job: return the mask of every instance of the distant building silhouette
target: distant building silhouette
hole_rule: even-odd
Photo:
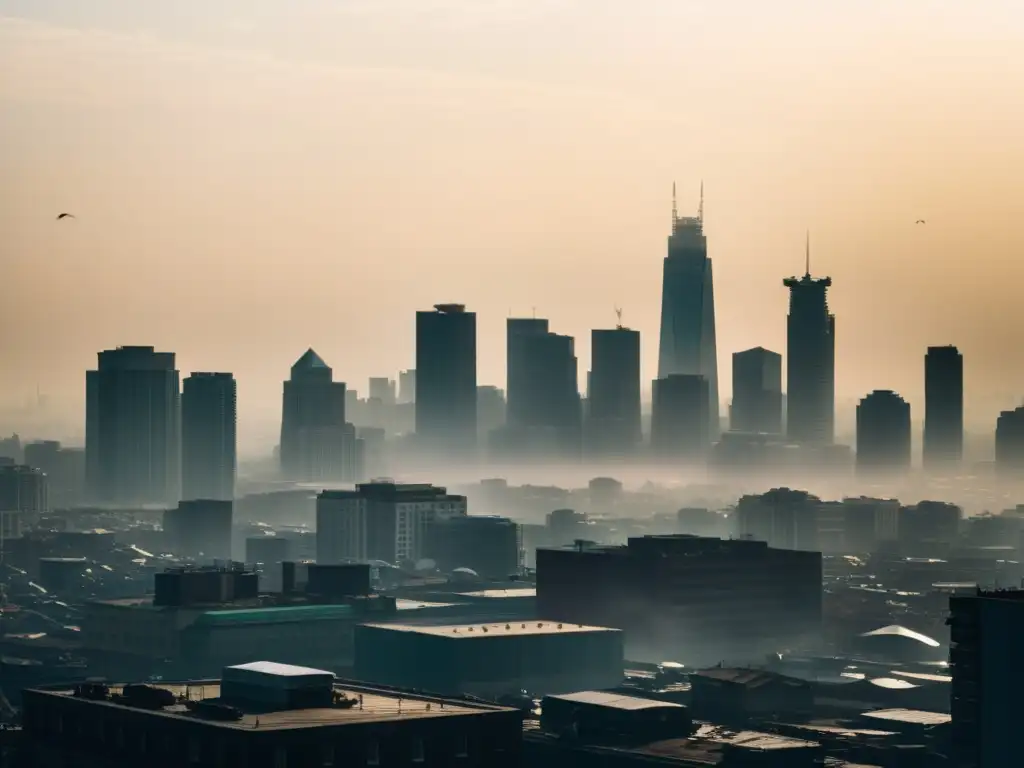
[[[165,510],[163,518],[163,526],[167,542],[173,552],[177,555],[205,562],[232,560],[232,539],[233,501],[227,500],[195,499],[180,502],[176,508]]]
[[[25,465],[9,464],[0,466],[0,535],[4,540],[18,538],[23,530],[50,511],[48,477],[40,469]]]
[[[477,444],[477,372],[476,315],[458,304],[439,304],[431,311],[416,312],[416,436],[421,447],[429,451],[441,451],[439,458],[454,456],[465,458],[475,457]]]
[[[180,498],[180,388],[174,353],[156,352],[153,347],[127,346],[99,352],[97,369],[86,373],[86,473],[91,496],[96,501],[115,506],[174,505]]]
[[[903,473],[911,467],[911,407],[898,393],[886,390],[876,390],[861,400],[856,409],[856,464],[858,472],[880,473],[884,472]]]
[[[182,499],[233,500],[237,467],[236,410],[237,391],[235,379],[230,373],[195,372],[183,381],[182,398]]]
[[[534,373],[529,368],[529,362],[526,358],[526,345],[524,340],[531,336],[549,334],[549,320],[538,318],[508,318],[506,322],[506,375],[507,421],[510,426],[528,426],[532,421],[531,383]]]
[[[733,396],[730,414],[730,429],[735,432],[758,433],[777,435],[782,433],[783,402],[782,387],[782,355],[760,347],[733,354]]]
[[[582,415],[578,384],[578,361],[575,354],[575,342],[574,337],[552,333],[528,335],[522,339],[523,360],[530,377],[527,383],[527,409],[523,417],[528,428],[544,430],[550,433],[556,451],[568,458],[579,457],[582,446]]]
[[[641,422],[640,374],[640,332],[619,326],[610,330],[593,330],[591,334],[591,350],[592,370],[588,373],[587,450],[594,455],[623,457],[633,455],[642,441]]]
[[[709,402],[708,413],[709,424],[708,435],[711,440],[716,440],[720,431],[717,348],[712,263],[707,254],[707,243],[703,228],[703,188],[697,217],[679,217],[673,198],[672,232],[668,239],[668,253],[664,261],[658,377],[662,380],[677,374],[702,376],[707,381]]]
[[[928,347],[925,359],[925,415],[923,449],[923,462],[928,469],[958,464],[962,460],[964,435],[963,366],[963,358],[956,346]]]
[[[415,369],[409,369],[399,372],[398,391],[398,402],[401,404],[410,404],[415,402],[416,377],[416,373]]]
[[[394,406],[397,402],[397,389],[396,382],[386,377],[370,377],[369,382],[369,398],[378,400],[383,406],[387,407]]]
[[[829,312],[827,293],[832,278],[812,278],[809,269],[809,247],[808,262],[804,277],[788,277],[782,282],[790,290],[790,301],[787,322],[787,437],[792,442],[802,444],[830,444],[834,441],[835,375],[835,317]]]
[[[280,458],[282,474],[288,479],[303,481],[351,481],[360,479],[362,472],[362,444],[357,440],[354,426],[346,421],[346,383],[333,381],[333,371],[314,350],[308,349],[291,368],[290,379],[284,382]]]
[[[316,560],[320,565],[350,560],[380,560],[394,564],[414,563],[423,556],[424,538],[427,526],[438,520],[467,514],[466,497],[448,494],[446,489],[428,484],[398,484],[389,481],[380,480],[357,485],[353,491],[323,491],[316,499]]]
[[[1024,405],[1011,411],[1003,411],[998,418],[996,427],[995,442],[995,461],[998,474],[1008,479],[1020,479],[1024,474]]]
[[[656,457],[664,459],[687,459],[692,460],[704,458],[710,446],[708,422],[709,396],[707,380],[698,375],[675,374],[653,381],[653,393],[651,439],[651,450]]]
[[[478,435],[482,444],[486,442],[487,437],[490,432],[503,426],[506,420],[507,405],[504,390],[492,385],[482,385],[477,387],[477,417]]]

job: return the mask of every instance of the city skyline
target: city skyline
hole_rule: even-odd
[[[833,276],[832,306],[844,326],[837,339],[837,420],[850,425],[855,401],[879,386],[900,392],[923,413],[920,349],[953,343],[964,353],[967,426],[989,428],[1000,411],[1018,405],[1024,361],[1003,352],[1014,347],[1022,235],[1009,226],[1022,198],[1015,140],[1022,122],[986,94],[1016,91],[1020,74],[1001,59],[1019,57],[1000,36],[1007,17],[931,8],[926,35],[913,8],[825,12],[789,2],[750,11],[749,28],[706,6],[686,10],[703,25],[701,39],[683,47],[663,35],[684,13],[664,3],[628,20],[639,50],[607,50],[611,18],[543,5],[528,12],[463,8],[490,47],[482,73],[479,47],[436,19],[422,20],[447,53],[380,43],[384,34],[409,44],[408,29],[363,7],[364,16],[310,18],[317,1],[271,21],[224,0],[172,21],[149,9],[106,2],[74,19],[54,2],[0,4],[0,62],[21,75],[0,84],[5,144],[0,229],[16,299],[3,307],[5,357],[0,382],[4,421],[25,432],[82,439],[80,374],[97,350],[121,344],[152,344],[177,351],[181,371],[231,370],[239,382],[240,446],[273,444],[282,369],[310,345],[336,364],[338,377],[354,386],[413,365],[413,310],[440,301],[460,301],[479,310],[479,382],[502,385],[504,317],[537,312],[577,342],[581,381],[590,357],[590,330],[613,325],[615,306],[642,336],[642,378],[646,400],[656,371],[657,297],[670,181],[689,191],[707,181],[707,233],[714,247],[721,404],[731,396],[727,354],[756,346],[784,351],[786,297],[777,280],[801,269],[803,230],[815,236],[815,270]],[[548,77],[560,59],[539,41],[528,58],[506,45],[510,29],[553,37],[546,16],[585,25],[567,54],[583,61]],[[48,398],[46,430],[20,411],[38,387]],[[968,75],[942,63],[951,48],[973,55]],[[685,108],[663,98],[683,81],[691,98]],[[289,47],[284,28],[315,42],[301,52]],[[224,32],[206,36],[182,22],[201,18]],[[65,209],[79,217],[54,228],[53,215]],[[834,73],[826,88],[817,75],[824,66]],[[161,291],[130,291],[133,284],[162,286]],[[49,323],[24,323],[29,314],[51,318]],[[932,72],[905,64],[927,60]]]

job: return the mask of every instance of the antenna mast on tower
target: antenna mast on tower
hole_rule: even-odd
[[[678,219],[677,199],[676,188],[676,182],[673,182],[672,189],[672,222],[674,226]]]
[[[617,318],[617,322],[616,327],[619,331],[623,329],[622,321],[622,317],[623,309],[616,306],[614,310]]]
[[[701,179],[700,188],[700,195],[698,211],[698,220],[702,226],[703,225],[704,209],[704,183]]]
[[[806,234],[805,251],[805,276],[810,278],[810,257],[809,234],[809,229]]]

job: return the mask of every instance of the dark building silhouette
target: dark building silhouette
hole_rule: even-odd
[[[709,421],[708,434],[713,441],[720,431],[716,334],[712,263],[707,254],[707,244],[703,229],[703,187],[701,193],[701,202],[697,217],[680,217],[677,212],[673,187],[672,232],[668,239],[668,253],[664,261],[658,378],[663,379],[676,374],[702,376],[707,381],[709,404],[707,413]]]
[[[809,269],[809,246],[807,268],[802,278],[788,277],[782,282],[790,290],[790,301],[787,322],[787,380],[786,399],[788,440],[802,444],[830,444],[834,441],[835,373],[835,317],[829,312],[827,293],[832,278],[812,278]]]
[[[911,411],[909,403],[896,393],[888,390],[876,390],[861,400],[856,409],[856,464],[858,472],[904,472],[911,467]]]
[[[289,380],[284,382],[280,460],[282,474],[288,479],[303,481],[350,481],[359,479],[361,472],[361,442],[357,440],[354,427],[346,421],[346,384],[333,381],[333,371],[314,350],[308,349],[292,366]]]
[[[951,730],[949,737],[954,765],[965,768],[999,768],[1017,763],[1022,752],[1019,741],[1021,669],[1018,640],[1024,632],[1024,589],[982,589],[978,588],[974,594],[952,595],[949,601],[950,650],[949,662],[952,679],[950,695]]]
[[[1012,411],[1005,411],[1000,414],[997,421],[995,439],[995,461],[998,474],[1008,479],[1016,479],[1024,475],[1024,405]]]
[[[751,349],[733,354],[733,397],[730,415],[730,429],[735,432],[775,434],[782,434],[783,397],[782,392],[782,356],[761,347]]]
[[[39,469],[31,466],[12,464],[0,465],[0,537],[6,540],[20,537],[23,529],[29,526],[50,510],[48,476]]]
[[[709,407],[708,383],[703,376],[676,374],[653,381],[652,423],[651,428],[651,449],[654,456],[666,459],[699,459],[705,456],[710,446],[707,415]]]
[[[24,461],[26,465],[40,470],[46,475],[51,506],[56,509],[77,506],[83,501],[83,493],[85,489],[85,452],[83,448],[64,447],[59,441],[45,440],[27,443],[24,447]]]
[[[763,660],[765,654],[788,648],[811,647],[820,639],[822,615],[822,558],[821,553],[773,549],[763,542],[675,535],[629,538],[627,546],[580,546],[537,550],[537,611],[541,619],[627,629],[626,659],[657,662],[668,658],[697,668],[727,660]]]
[[[398,404],[413,404],[415,401],[416,373],[415,369],[410,369],[399,372],[398,391]]]
[[[128,346],[99,352],[97,369],[86,373],[86,471],[90,494],[95,501],[116,506],[165,505],[178,503],[180,488],[180,391],[174,353],[156,352],[153,347]]]
[[[510,425],[519,426],[527,425],[530,420],[530,382],[533,375],[529,368],[523,339],[536,335],[546,335],[549,331],[549,320],[538,318],[508,318],[506,324],[506,373],[507,421]]]
[[[526,400],[525,426],[533,430],[540,430],[550,435],[550,447],[567,458],[579,457],[582,446],[582,414],[578,383],[578,363],[575,353],[574,337],[551,333],[527,335],[521,340],[523,360],[529,375]]]
[[[476,315],[459,304],[437,304],[432,311],[419,311],[416,317],[416,435],[422,447],[430,451],[441,450],[445,456],[475,457],[477,444],[477,384]]]
[[[782,488],[774,488],[762,494],[742,496],[737,503],[735,515],[736,533],[740,538],[748,538],[765,542],[771,547],[790,550],[821,551],[819,539],[819,518],[822,508],[822,499],[805,491]]]
[[[925,416],[923,450],[923,461],[926,468],[939,468],[959,463],[962,459],[964,435],[963,372],[963,357],[955,346],[928,347],[925,359]]]
[[[234,377],[229,373],[196,372],[183,381],[182,403],[182,498],[187,499],[233,500],[237,467],[236,410],[237,391]]]
[[[507,518],[495,516],[460,515],[439,518],[428,524],[425,530],[423,556],[433,560],[440,571],[448,573],[458,568],[469,568],[483,578],[503,581],[520,572],[522,563],[521,554],[521,534],[519,525]]]
[[[163,521],[166,540],[171,549],[176,555],[203,561],[232,560],[232,536],[233,502],[229,500],[198,499],[179,502],[177,508],[165,511]]]
[[[593,330],[591,336],[591,370],[588,376],[587,445],[589,452],[599,456],[631,456],[642,442],[641,421],[640,370],[640,332],[619,326],[611,330]]]

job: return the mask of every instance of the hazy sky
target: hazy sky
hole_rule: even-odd
[[[661,266],[669,224],[671,182],[679,181],[682,212],[695,210],[700,179],[706,184],[706,227],[715,270],[722,394],[729,397],[731,352],[760,344],[784,352],[787,274],[802,271],[804,231],[811,229],[812,268],[834,279],[839,398],[855,398],[876,387],[904,392],[921,417],[925,345],[956,343],[965,354],[970,418],[987,424],[1024,394],[1024,145],[1024,12],[1018,0],[846,0],[632,0],[0,0],[0,250],[4,292],[0,307],[0,406],[19,406],[40,386],[65,436],[82,433],[85,373],[100,348],[146,343],[177,352],[181,370],[232,370],[239,380],[241,438],[271,444],[280,415],[280,382],[304,348],[313,345],[351,387],[413,365],[414,310],[452,300],[478,311],[480,382],[504,384],[503,324],[508,312],[549,316],[554,330],[577,336],[581,383],[589,363],[589,328],[612,326],[615,305],[643,336],[645,380],[655,375]],[[59,211],[75,212],[77,221],[54,222]]]

